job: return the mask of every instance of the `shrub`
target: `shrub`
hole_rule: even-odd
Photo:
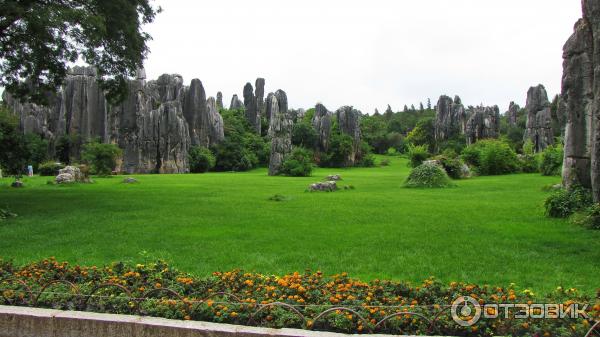
[[[575,224],[580,225],[589,229],[593,229],[598,230],[600,229],[600,204],[594,204],[582,211],[574,214],[571,221]]]
[[[557,144],[559,145],[550,146],[545,149],[541,154],[539,168],[542,175],[548,176],[561,175],[562,170],[563,156],[563,148],[561,144]]]
[[[410,167],[411,167],[415,168],[419,166],[426,160],[430,157],[430,155],[427,149],[427,145],[414,145],[410,144],[408,148],[408,157],[410,161],[409,163]]]
[[[489,139],[487,140],[482,140],[465,148],[462,153],[462,158],[466,163],[475,167],[479,175],[496,175],[514,173],[518,171],[519,166],[516,154],[508,144],[498,140]]]
[[[195,173],[204,173],[215,167],[216,161],[214,154],[208,149],[200,146],[196,146],[191,148],[188,154],[189,165],[190,167],[190,172]]]
[[[82,153],[82,158],[91,165],[92,171],[96,174],[104,176],[110,175],[116,167],[118,158],[123,151],[114,144],[92,142],[84,145]]]
[[[570,189],[560,189],[550,195],[546,200],[544,205],[548,216],[558,218],[565,218],[592,205],[592,195],[590,191],[581,187],[574,187]]]
[[[329,150],[328,150],[327,154],[322,154],[320,162],[322,166],[329,167],[344,167],[348,165],[348,158],[354,150],[353,138],[346,134],[338,133],[333,133],[331,137]]]
[[[39,166],[38,171],[41,176],[54,176],[58,175],[60,169],[64,168],[64,165],[60,163],[53,161],[50,161],[43,163]]]
[[[285,159],[282,165],[281,174],[289,176],[304,177],[311,176],[313,168],[312,157],[312,153],[305,149],[300,147],[296,147]]]
[[[520,168],[521,171],[525,173],[534,173],[539,172],[539,169],[538,160],[537,156],[530,154],[524,154],[522,155],[518,155],[518,160]]]
[[[294,124],[292,132],[292,144],[295,146],[299,146],[307,148],[314,148],[318,140],[318,136],[314,127],[307,121],[303,120]]]
[[[463,163],[460,159],[448,157],[444,155],[441,155],[434,158],[436,160],[440,163],[450,178],[455,179],[459,179],[463,178]]]
[[[412,170],[405,184],[406,187],[416,187],[437,188],[448,187],[452,185],[451,181],[444,169],[437,165],[433,164],[422,164]]]

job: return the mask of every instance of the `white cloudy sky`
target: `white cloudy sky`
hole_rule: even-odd
[[[440,94],[459,94],[466,105],[498,104],[504,112],[512,99],[523,106],[528,86],[543,83],[551,96],[559,92],[562,69],[562,46],[572,32],[573,25],[581,15],[580,0],[317,0],[292,1],[270,0],[154,0],[164,10],[147,29],[154,38],[145,68],[150,79],[164,73],[180,73],[188,83],[192,78],[201,78],[208,95],[214,96],[218,90],[223,92],[226,106],[234,93],[241,95],[245,82],[253,83],[256,77],[266,77],[266,92],[285,89],[292,107],[310,107],[321,101],[331,110],[343,105],[353,105],[367,114],[378,108],[382,111],[388,103],[397,111],[405,104],[418,104],[430,97],[434,105]]]

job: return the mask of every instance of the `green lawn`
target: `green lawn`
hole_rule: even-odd
[[[407,189],[401,186],[409,171],[404,159],[395,158],[390,167],[348,170],[318,169],[311,178],[267,177],[265,168],[243,173],[214,173],[199,175],[134,175],[141,183],[133,185],[121,184],[122,177],[97,178],[95,184],[67,186],[46,185],[47,177],[26,178],[27,187],[19,190],[8,187],[9,179],[0,180],[0,207],[7,206],[20,215],[16,219],[0,223],[0,256],[23,263],[51,256],[81,264],[104,264],[118,260],[142,261],[148,258],[163,258],[182,269],[202,276],[218,270],[242,269],[272,274],[281,274],[310,268],[332,274],[344,271],[362,279],[385,278],[418,282],[432,275],[445,282],[458,281],[503,285],[513,282],[521,287],[544,293],[560,285],[579,288],[591,293],[600,287],[600,233],[577,227],[565,221],[546,218],[543,210],[544,186],[558,182],[559,178],[528,174],[475,178],[458,182],[455,188],[437,190]],[[353,185],[357,189],[330,193],[306,193],[306,186],[331,173],[341,173],[344,178],[342,185]],[[274,194],[286,195],[290,199],[279,203],[267,199]]]

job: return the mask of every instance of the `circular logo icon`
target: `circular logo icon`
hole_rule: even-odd
[[[469,296],[461,296],[455,300],[452,304],[451,310],[451,314],[454,321],[458,324],[464,327],[472,326],[474,324],[481,318],[482,309],[478,301],[473,298]]]

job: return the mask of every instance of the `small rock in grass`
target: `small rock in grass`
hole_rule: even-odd
[[[338,181],[342,180],[342,177],[338,174],[334,174],[336,175],[330,175],[326,177],[326,180],[329,181]]]
[[[127,184],[131,184],[138,183],[138,182],[135,178],[131,177],[128,177],[123,180],[123,183]]]
[[[288,198],[283,195],[280,194],[276,194],[272,196],[267,200],[273,201],[280,202],[288,200]]]
[[[16,188],[20,188],[24,187],[24,183],[20,181],[16,180],[18,181],[14,181],[11,185],[11,187]]]
[[[334,181],[328,181],[324,182],[321,182],[312,184],[308,187],[311,192],[316,191],[321,191],[332,192],[336,190],[337,190],[337,183]]]

